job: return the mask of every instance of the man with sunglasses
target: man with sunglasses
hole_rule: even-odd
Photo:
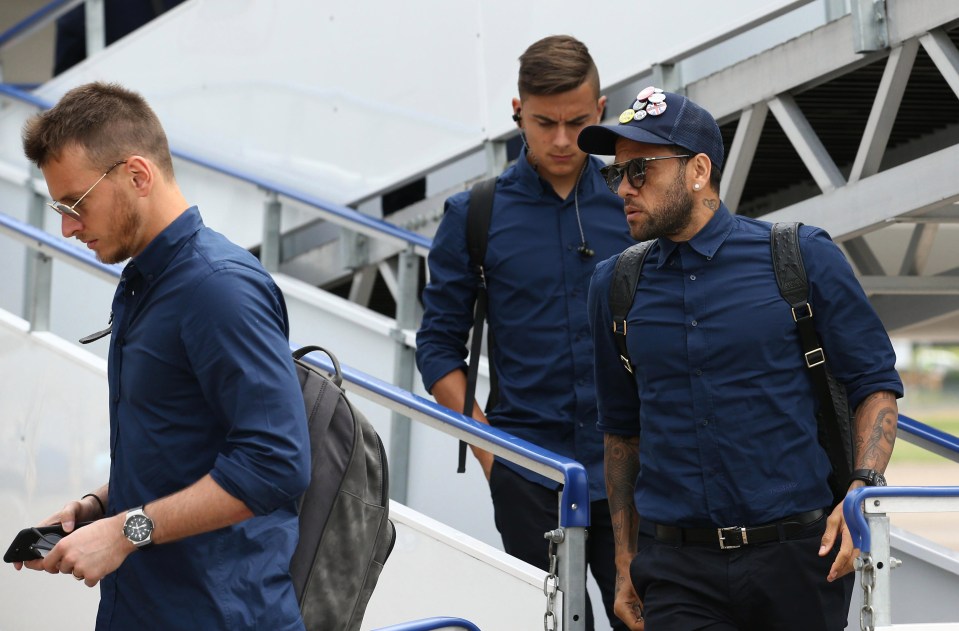
[[[61,524],[67,535],[58,541],[47,538],[44,559],[25,563],[28,568],[66,574],[102,590],[96,629],[304,629],[288,569],[298,536],[297,499],[309,483],[310,453],[303,399],[289,349],[287,312],[281,291],[253,256],[203,224],[197,208],[188,205],[177,185],[166,136],[155,114],[142,97],[115,84],[91,83],[70,90],[55,107],[29,120],[24,131],[24,152],[42,171],[60,218],[63,236],[81,240],[103,263],[127,262],[113,300],[108,370],[111,467],[108,483],[64,507],[43,524]]]
[[[483,269],[488,295],[490,363],[498,381],[495,404],[485,411],[474,402],[472,417],[585,465],[590,481],[591,518],[587,561],[602,593],[611,622],[619,624],[612,614],[613,586],[612,541],[602,468],[602,435],[597,431],[591,345],[586,314],[588,283],[596,262],[631,245],[619,200],[607,190],[600,175],[601,160],[585,155],[575,144],[580,129],[599,121],[607,98],[601,96],[598,71],[586,46],[573,37],[549,36],[532,44],[520,58],[518,94],[512,103],[512,113],[525,143],[517,161],[497,178]],[[473,324],[479,274],[470,265],[467,244],[467,218],[471,192],[461,192],[449,198],[429,256],[430,282],[423,292],[424,316],[417,337],[417,362],[425,385],[439,403],[462,413],[466,396],[466,342]],[[547,532],[556,528],[558,521],[557,483],[476,448],[472,449],[489,481],[497,528],[508,553],[542,569],[549,569]]]
[[[630,365],[625,367],[614,337],[609,300],[615,257],[598,264],[589,289],[589,314],[594,339],[599,427],[605,434],[606,479],[617,547],[617,614],[635,630],[837,630],[845,628],[853,580],[851,539],[827,481],[832,466],[817,440],[817,399],[788,303],[781,297],[774,273],[770,245],[771,223],[733,215],[720,200],[719,183],[725,148],[714,117],[686,97],[651,87],[641,91],[619,118],[619,125],[585,127],[577,143],[584,151],[616,157],[603,173],[610,188],[622,197],[631,235],[638,241],[652,240],[624,327]],[[815,326],[834,375],[846,388],[855,417],[856,469],[871,470],[879,480],[893,449],[902,384],[894,368],[895,357],[886,333],[840,250],[820,228],[800,227],[800,248],[810,286]]]

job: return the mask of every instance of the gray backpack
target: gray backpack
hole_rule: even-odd
[[[388,476],[386,455],[381,440],[367,419],[350,404],[341,388],[342,378],[337,360],[330,352],[313,345],[296,350],[293,354],[306,408],[311,446],[311,481],[300,501],[299,542],[291,562],[291,575],[307,631],[351,631],[359,629],[367,605],[379,576],[395,542],[395,528],[388,516]],[[331,378],[301,358],[314,350],[325,352],[333,361],[334,373]]]

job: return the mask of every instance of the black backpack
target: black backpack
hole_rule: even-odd
[[[294,352],[293,356],[306,407],[311,447],[311,481],[299,504],[299,541],[291,561],[290,572],[307,631],[358,631],[375,585],[395,542],[395,528],[388,516],[388,472],[385,450],[379,437],[367,419],[350,404],[341,388],[342,378],[338,361],[328,350],[309,345]],[[334,374],[330,377],[301,358],[313,351],[322,351],[332,359]]]
[[[828,481],[833,494],[833,506],[842,501],[847,492],[853,466],[852,417],[845,389],[833,376],[826,363],[826,357],[813,324],[813,310],[808,301],[809,288],[798,240],[798,230],[802,223],[777,223],[772,226],[770,243],[773,266],[780,293],[790,306],[798,330],[805,362],[821,404],[817,414],[818,438],[830,461],[833,470]],[[626,320],[634,298],[644,261],[654,241],[645,241],[632,246],[618,256],[611,281],[609,301],[615,342],[625,369],[632,374],[633,368],[626,345]]]

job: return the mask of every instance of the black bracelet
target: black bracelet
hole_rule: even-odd
[[[106,512],[105,507],[102,501],[99,496],[94,493],[89,493],[82,496],[81,501],[88,497],[93,497],[96,501],[100,508],[101,512],[101,516],[105,516]]]

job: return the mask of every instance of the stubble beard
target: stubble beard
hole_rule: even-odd
[[[630,234],[638,242],[667,237],[679,234],[689,226],[692,220],[692,213],[694,202],[686,188],[684,174],[682,169],[674,181],[665,192],[661,203],[655,210],[651,210],[643,215],[642,223],[630,223]]]
[[[133,205],[117,193],[114,197],[113,201],[117,210],[114,217],[115,225],[114,232],[116,244],[114,251],[102,251],[97,253],[97,259],[101,262],[107,264],[113,264],[122,262],[134,256],[136,248],[136,240],[141,231],[143,222],[142,218]]]

